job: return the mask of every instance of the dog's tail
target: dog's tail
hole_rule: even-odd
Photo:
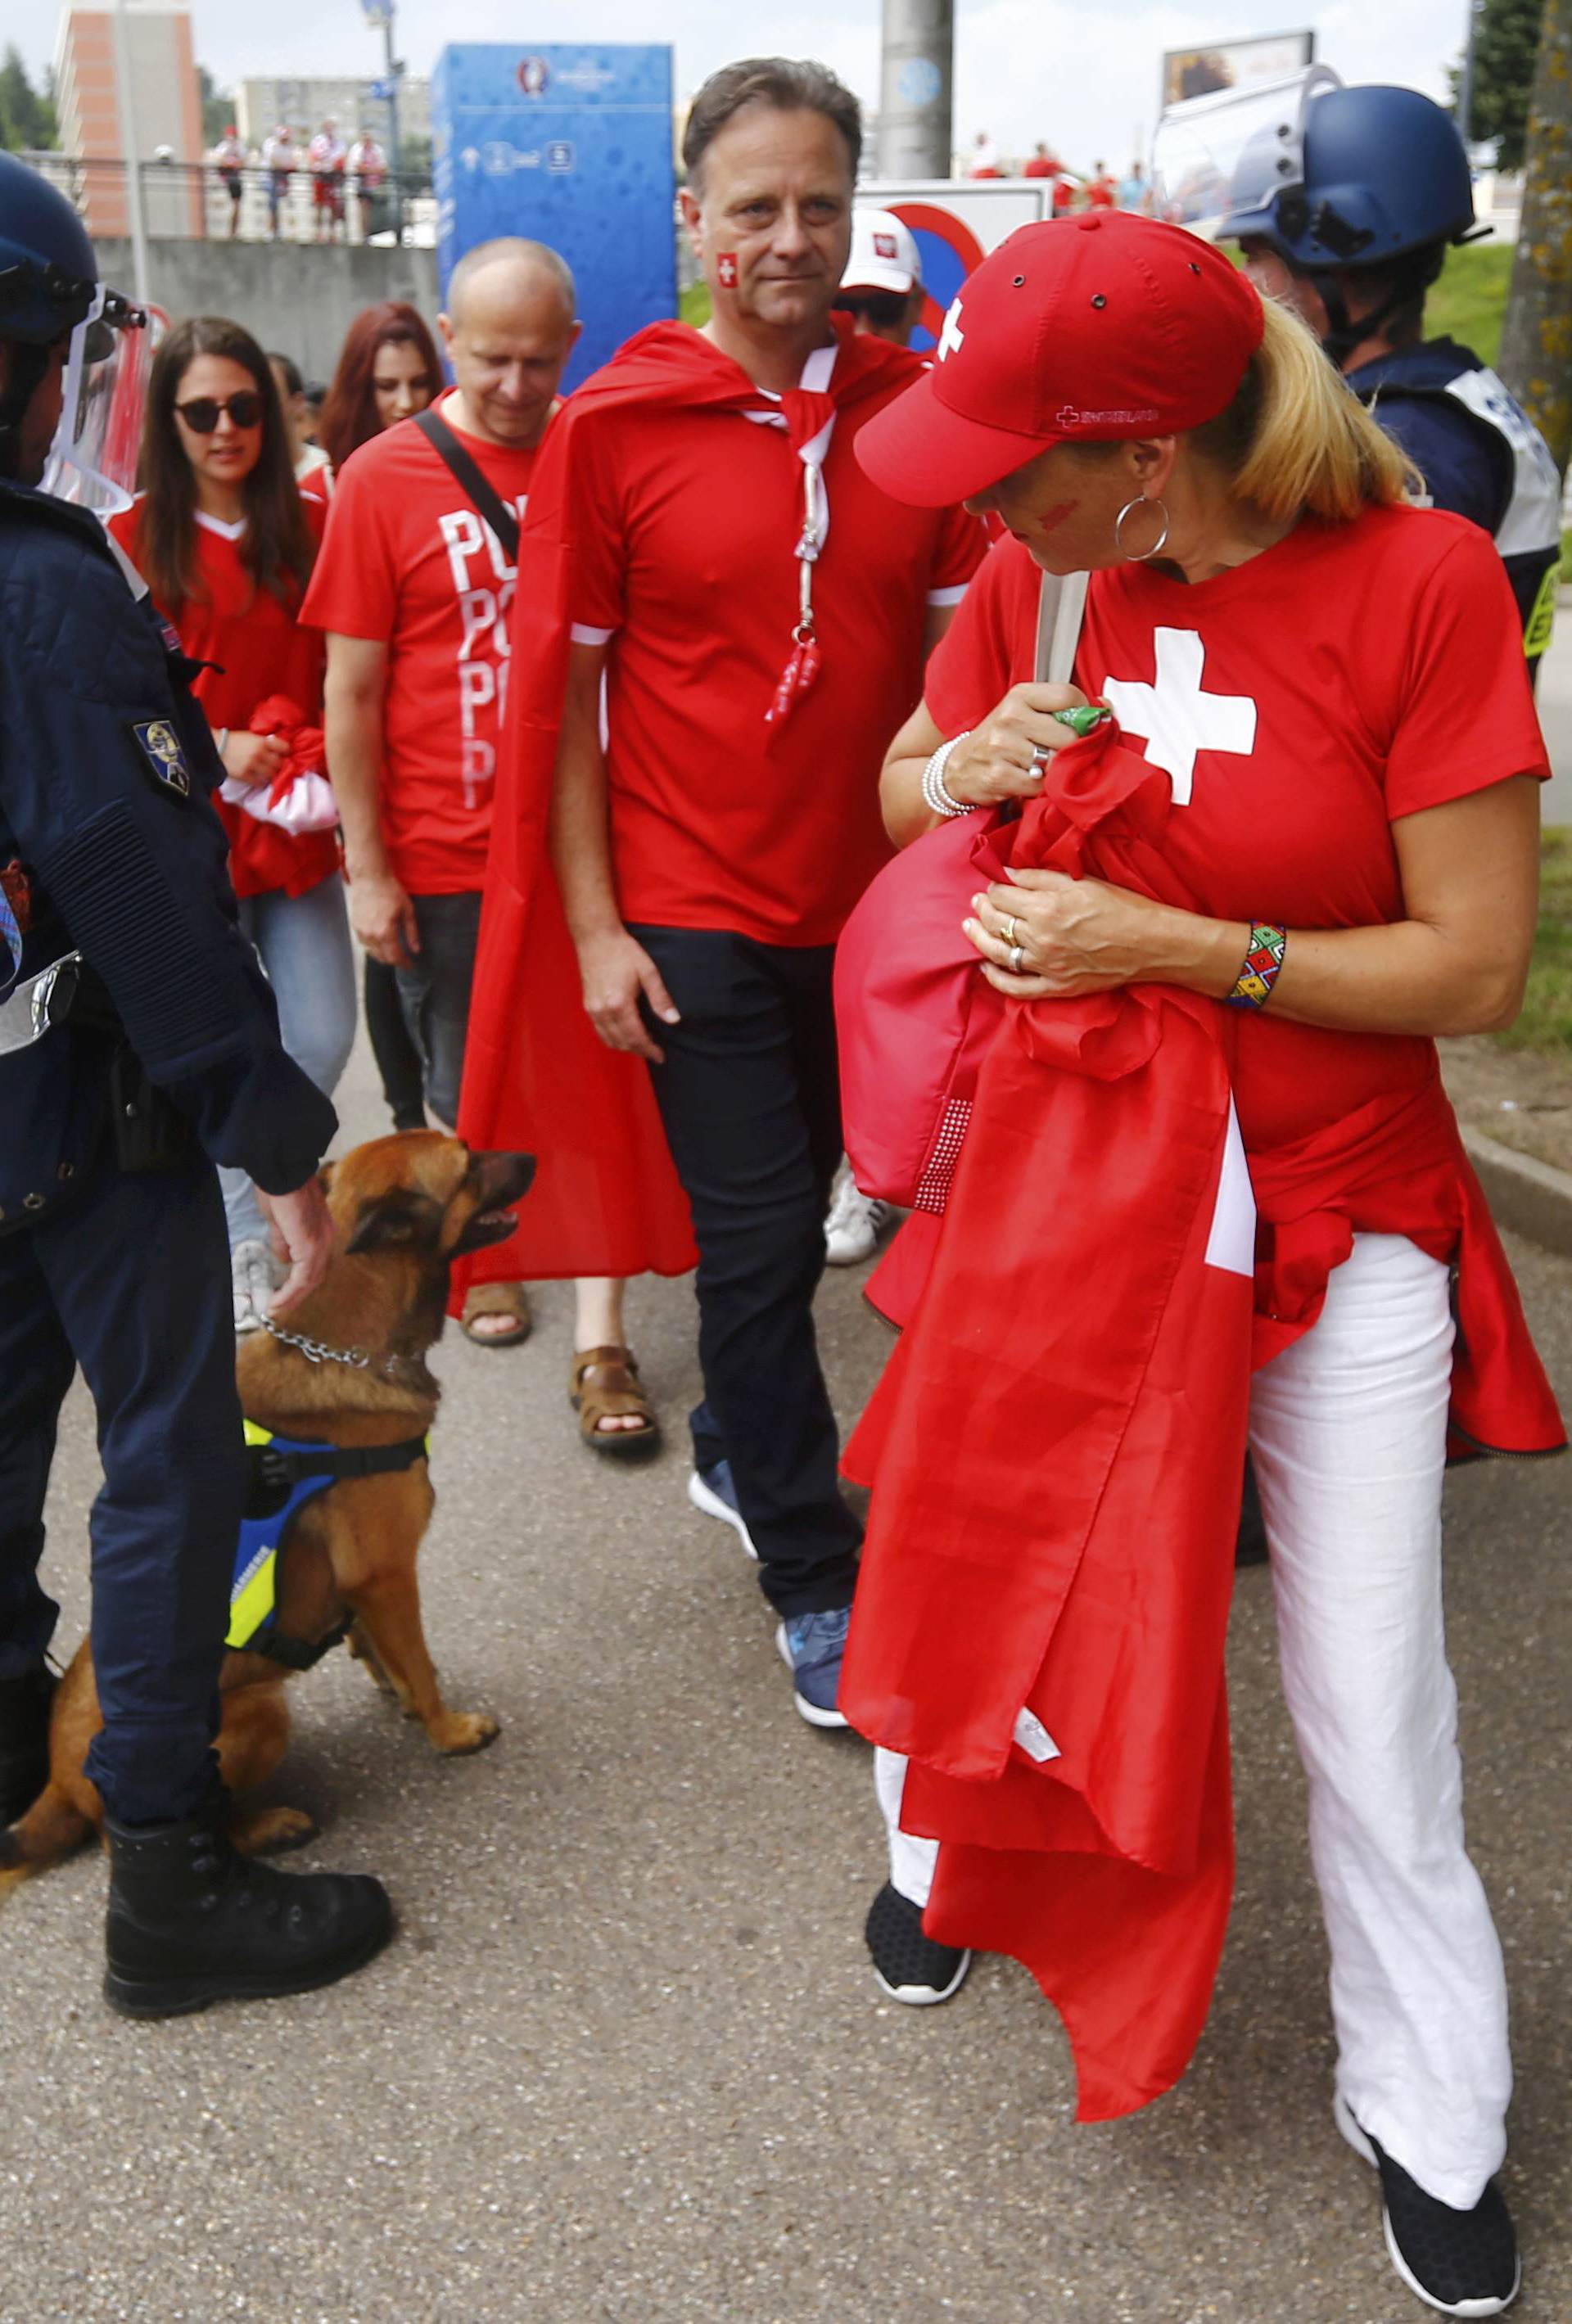
[[[0,1903],[30,1874],[54,1863],[85,1840],[92,1831],[91,1822],[59,1784],[51,1779],[36,1802],[19,1821],[0,1833]]]

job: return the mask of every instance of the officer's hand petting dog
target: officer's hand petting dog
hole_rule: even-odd
[[[334,1252],[334,1228],[321,1181],[314,1176],[294,1193],[272,1196],[258,1188],[258,1201],[271,1226],[275,1255],[288,1265],[289,1272],[283,1284],[273,1295],[269,1313],[281,1319],[296,1308],[322,1283]]]

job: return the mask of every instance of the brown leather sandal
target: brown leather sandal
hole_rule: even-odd
[[[460,1326],[474,1344],[489,1349],[518,1347],[532,1335],[532,1320],[526,1286],[519,1282],[500,1281],[473,1286],[467,1295]],[[504,1328],[476,1331],[473,1326],[477,1317],[505,1318]]]
[[[636,1360],[627,1346],[608,1345],[574,1353],[570,1360],[569,1401],[578,1413],[581,1441],[596,1452],[619,1458],[643,1457],[653,1451],[661,1441],[660,1423],[640,1381]],[[606,1430],[598,1424],[609,1417],[634,1417],[642,1424],[637,1428]]]

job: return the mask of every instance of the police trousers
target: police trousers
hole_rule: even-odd
[[[1333,1273],[1317,1325],[1253,1377],[1249,1427],[1272,1566],[1282,1682],[1308,1784],[1310,1847],[1329,1941],[1337,2087],[1357,2121],[1433,2196],[1454,2208],[1471,2209],[1503,2158],[1512,2075],[1503,1960],[1484,1889],[1466,1849],[1456,1689],[1447,1660],[1443,1620],[1441,1501],[1454,1333],[1446,1267],[1401,1236],[1356,1233],[1352,1257]],[[898,1831],[904,1760],[879,1752],[875,1776],[892,1840],[892,1880],[913,1902],[927,1903],[934,1845]]]
[[[104,1726],[90,1749],[87,1768],[116,1821],[143,1824],[182,1818],[199,1807],[212,1780],[229,1583],[245,1487],[227,1240],[217,1172],[205,1160],[176,1170],[130,1175],[105,1164],[69,1204],[36,1224],[0,1239],[0,1677],[15,1676],[42,1661],[59,1613],[36,1575],[44,1539],[43,1512],[60,1406],[79,1365],[95,1404],[104,1482],[91,1510],[92,1646]]]

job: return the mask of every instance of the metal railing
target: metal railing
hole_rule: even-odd
[[[435,244],[436,202],[428,173],[386,173],[375,181],[346,172],[319,180],[306,167],[276,172],[250,159],[234,173],[212,164],[150,160],[136,165],[145,229],[150,237],[316,244]],[[121,159],[78,159],[55,152],[32,152],[18,156],[66,193],[95,235],[129,232],[130,202],[126,162]]]

